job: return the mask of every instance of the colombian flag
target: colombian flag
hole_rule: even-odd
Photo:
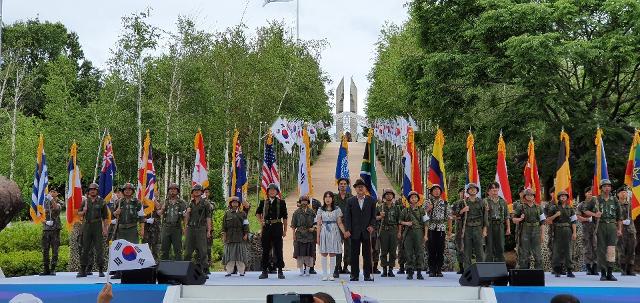
[[[499,196],[503,198],[507,203],[508,208],[510,213],[513,212],[512,198],[508,176],[506,161],[506,145],[503,139],[502,132],[499,137],[498,146],[497,164],[495,180],[500,185],[499,192]]]
[[[469,183],[474,183],[478,186],[478,190],[477,197],[481,197],[481,189],[480,180],[475,149],[474,144],[474,136],[470,130],[467,139],[467,188]]]
[[[443,158],[443,148],[445,141],[444,135],[442,130],[438,128],[434,142],[433,147],[432,154],[430,160],[429,169],[427,179],[427,187],[430,188],[434,184],[439,184],[442,189],[442,199],[447,201],[448,191],[446,181],[446,173],[445,166]]]
[[[566,191],[569,196],[569,200],[572,201],[573,200],[571,183],[571,177],[569,161],[570,149],[570,139],[568,134],[562,129],[560,136],[560,141],[561,141],[558,158],[557,165],[557,169],[555,178],[554,182],[555,186],[555,190],[556,195],[561,191]]]
[[[535,146],[534,142],[533,137],[531,137],[528,146],[528,159],[524,169],[524,174],[525,188],[532,189],[535,193],[535,198],[536,204],[540,205],[541,199],[541,190],[540,181],[535,153]]]
[[[630,188],[632,192],[631,199],[632,215],[632,219],[635,220],[640,213],[640,130],[636,130],[633,139],[629,154],[626,170],[625,177],[625,184]]]
[[[605,179],[609,179],[607,164],[604,146],[602,138],[603,132],[599,127],[596,132],[595,144],[596,146],[596,157],[594,167],[594,172],[592,188],[592,194],[595,196],[600,196],[599,187],[601,180]]]
[[[80,218],[77,211],[80,209],[82,201],[81,174],[81,170],[77,164],[77,146],[75,142],[71,145],[70,156],[68,167],[68,177],[66,197],[67,205],[66,209],[67,225],[68,227],[80,221]]]

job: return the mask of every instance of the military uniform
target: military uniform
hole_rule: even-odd
[[[293,257],[297,260],[298,267],[302,274],[308,274],[307,269],[303,266],[310,267],[313,265],[312,260],[315,255],[315,221],[315,212],[308,207],[304,208],[300,207],[293,214],[291,222],[291,228],[295,230],[294,253]]]
[[[530,206],[525,203],[520,203],[515,209],[514,218],[519,218],[524,214],[524,219],[518,225],[519,232],[518,263],[518,269],[530,269],[530,261],[532,256],[534,259],[534,269],[542,269],[543,260],[542,259],[540,233],[541,233],[542,219],[541,221],[542,210],[540,206],[534,203]]]
[[[183,200],[179,199],[165,201],[162,217],[161,246],[162,256],[162,260],[182,260],[182,235],[183,217],[186,210],[186,204]],[[170,256],[170,249],[173,248],[173,259]]]
[[[196,202],[193,198],[189,204],[190,211],[186,231],[186,245],[185,260],[188,261],[192,260],[192,255],[195,250],[199,258],[198,259],[197,263],[203,270],[208,271],[208,261],[206,245],[207,245],[207,219],[211,219],[211,212],[210,205],[203,199],[199,198]]]
[[[137,199],[132,197],[133,198],[124,198],[120,199],[117,207],[116,211],[120,210],[120,214],[118,216],[118,222],[117,231],[119,239],[123,239],[132,243],[139,243],[138,230],[138,225],[141,221],[141,218],[138,214],[141,208],[142,208],[142,204]]]
[[[278,269],[279,278],[285,278],[281,270],[284,266],[283,253],[283,239],[282,239],[285,226],[283,224],[283,220],[288,220],[288,215],[285,201],[276,197],[272,199],[270,198],[260,201],[259,205],[256,211],[256,215],[262,215],[263,217],[264,224],[262,228],[261,243],[262,247],[262,264],[263,272],[260,278],[268,278],[268,269],[270,258],[270,253],[273,248],[276,261],[275,259],[275,265]]]
[[[488,218],[485,209],[485,204],[478,198],[475,200],[468,200],[467,203],[469,210],[465,215],[467,216],[464,228],[464,268],[470,268],[472,257],[475,253],[476,262],[484,262],[485,258],[483,247],[483,229],[488,226]]]
[[[584,213],[588,204],[587,201],[583,201],[578,204],[576,209],[576,213],[590,221],[585,221],[581,222],[582,226],[582,237],[584,257],[584,261],[586,265],[587,269],[587,274],[597,275],[596,243],[595,232],[595,227],[597,219],[594,217],[588,216]],[[592,199],[596,199],[593,196]]]
[[[484,203],[486,204],[488,215],[488,225],[485,262],[504,262],[505,223],[505,220],[509,218],[508,209],[505,200],[500,197],[495,201],[490,198],[486,198]]]
[[[464,263],[464,250],[463,235],[462,230],[464,222],[464,214],[460,215],[460,210],[466,206],[464,200],[456,201],[452,206],[452,213],[455,217],[455,234],[454,239],[456,250],[456,256],[458,263],[459,269],[458,273],[462,274],[464,270],[463,261]]]
[[[212,257],[212,253],[213,237],[214,239],[213,234],[210,234],[207,239],[207,250],[208,262],[208,266],[211,267],[213,262]],[[213,212],[215,208],[215,204],[209,199],[205,199],[205,200],[209,206],[210,211],[211,213],[211,217],[213,217]],[[213,229],[212,232],[213,233]]]
[[[83,201],[80,209],[86,209],[86,213],[83,215],[82,236],[82,252],[80,260],[81,266],[81,270],[78,274],[79,277],[86,276],[86,271],[89,265],[89,256],[92,248],[95,248],[95,259],[98,264],[98,269],[102,275],[104,260],[103,253],[104,239],[102,232],[103,230],[103,220],[108,219],[108,209],[103,199],[99,197],[92,199],[88,197]]]
[[[576,219],[575,210],[567,203],[562,204],[560,203],[549,207],[549,215],[553,215],[560,211],[560,215],[553,220],[552,225],[554,236],[553,247],[552,264],[557,277],[562,271],[562,265],[567,271],[567,276],[571,277],[573,268],[572,255],[572,238],[573,228],[575,228]]]
[[[398,235],[398,228],[401,211],[400,207],[399,207],[393,203],[389,206],[385,203],[377,207],[377,214],[384,212],[384,218],[380,219],[379,243],[381,255],[380,256],[380,261],[383,268],[383,276],[387,276],[394,277],[393,270],[396,260],[396,254]]]
[[[249,223],[247,219],[247,214],[243,211],[228,209],[223,216],[222,225],[222,232],[224,236],[224,253],[222,262],[225,266],[226,272],[229,277],[233,271],[235,265],[236,266],[240,275],[244,275],[246,263],[248,258],[248,254],[244,237],[249,231]]]
[[[426,214],[423,208],[416,206],[415,208],[409,207],[404,209],[401,214],[400,221],[405,222],[411,222],[412,226],[404,226],[404,250],[406,261],[406,265],[408,272],[408,279],[412,279],[412,274],[414,270],[420,271],[424,266],[424,242],[426,219],[425,221]]]
[[[619,257],[619,261],[621,270],[624,275],[636,275],[633,271],[635,258],[636,238],[636,229],[631,214],[631,204],[628,200],[620,203],[621,213],[623,222],[622,235],[619,239],[617,245]]]
[[[398,274],[405,274],[405,268],[406,260],[404,250],[404,238],[405,240],[404,234],[405,236],[404,230],[405,230],[404,226],[400,225],[398,226],[401,236],[398,242],[398,246],[397,253],[399,269]],[[402,199],[398,199],[395,203],[396,205],[399,209],[401,214],[404,209],[406,209],[405,205],[402,203]]]
[[[52,200],[46,199],[44,203],[45,220],[42,224],[43,228],[42,240],[41,241],[43,253],[43,260],[44,270],[43,275],[55,274],[58,260],[58,252],[60,244],[60,238],[61,224],[60,215],[62,207],[62,202],[58,199]],[[51,260],[48,256],[51,249]],[[57,208],[52,207],[57,204]]]
[[[143,227],[144,231],[142,242],[148,244],[152,252],[152,254],[155,260],[160,260],[159,256],[160,244],[160,226],[161,224],[160,217],[157,212],[159,210],[155,209],[153,212],[145,217],[145,222]]]
[[[343,240],[343,253],[336,255],[336,270],[340,271],[340,273],[349,273],[346,266],[350,266],[350,259],[351,245],[349,240],[345,241],[342,231],[340,231],[341,236]],[[343,214],[347,213],[346,212],[347,200],[353,196],[352,194],[347,192],[343,200],[340,196],[339,192],[334,194],[334,202],[337,207],[339,207]]]
[[[554,255],[553,254],[554,229],[550,225],[548,229],[547,227],[547,248],[550,256]],[[555,207],[557,206],[557,202],[553,200],[546,202],[545,207],[544,205],[543,212],[545,213],[546,217],[549,217],[554,214],[549,212],[551,207]]]
[[[587,210],[595,213],[600,212],[602,213],[598,223],[598,227],[596,231],[597,237],[597,259],[601,269],[601,280],[615,280],[611,272],[615,262],[615,249],[617,242],[617,222],[621,221],[622,217],[620,205],[615,197],[610,196],[606,199],[601,196],[587,204]]]

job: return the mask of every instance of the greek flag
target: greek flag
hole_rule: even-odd
[[[30,211],[30,215],[34,223],[42,223],[45,219],[45,215],[44,206],[45,198],[48,193],[48,168],[46,162],[46,156],[44,150],[44,139],[42,133],[39,138],[39,142],[37,150],[36,163],[33,185],[32,198]]]

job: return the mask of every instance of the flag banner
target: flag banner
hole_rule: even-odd
[[[109,249],[109,256],[108,271],[132,270],[151,267],[157,264],[147,243],[143,244],[135,244],[123,239],[119,239],[112,242]]]
[[[513,212],[512,196],[509,182],[506,161],[506,145],[501,132],[498,143],[497,167],[496,170],[495,180],[500,186],[499,190],[498,195],[506,201],[509,210],[509,214]]]
[[[476,153],[474,143],[475,145],[474,137],[471,131],[469,131],[466,144],[467,148],[467,174],[465,190],[468,188],[469,183],[473,183],[478,186],[478,190],[477,197],[482,197],[481,187],[479,173],[477,163]]]
[[[308,135],[306,129],[302,128],[302,144],[300,144],[300,152],[298,172],[298,185],[299,193],[300,197],[307,195],[307,196],[312,197],[313,193],[313,186],[311,174],[310,151],[310,140]]]
[[[402,159],[404,171],[403,178],[403,204],[408,207],[408,194],[412,191],[416,191],[421,197],[419,204],[422,205],[424,199],[422,199],[424,192],[422,184],[422,177],[418,155],[414,139],[414,132],[412,128],[405,124],[407,136],[406,143],[404,150],[404,154]]]
[[[315,142],[317,138],[317,131],[314,125],[312,124],[308,124],[307,127],[307,131],[311,142]]]
[[[263,164],[261,174],[261,190],[262,198],[266,199],[267,195],[267,191],[268,185],[272,183],[277,185],[280,189],[280,179],[277,165],[276,161],[276,157],[273,145],[273,137],[270,132],[267,136],[264,152]],[[280,190],[277,195],[280,199],[282,196]]]
[[[288,154],[292,154],[292,148],[295,143],[292,132],[289,128],[289,123],[285,119],[279,118],[271,125],[271,131],[275,139],[282,144],[284,149]]]
[[[633,139],[629,154],[628,160],[626,168],[625,179],[625,183],[629,188],[631,192],[631,205],[632,219],[635,220],[640,214],[640,130],[636,130]]]
[[[379,303],[376,299],[365,296],[352,292],[345,282],[343,280],[342,284],[346,302],[349,303]]]
[[[229,174],[230,165],[229,160],[229,142],[228,138],[225,139],[224,160],[224,164],[222,170],[222,188],[223,196],[225,197],[229,197],[230,193]]]
[[[377,201],[377,183],[376,164],[375,143],[375,139],[373,135],[373,129],[369,128],[366,147],[364,153],[361,165],[360,177],[362,178],[366,185],[370,196]]]
[[[572,201],[573,199],[571,183],[571,176],[569,160],[570,150],[570,139],[568,134],[562,129],[560,136],[561,145],[560,145],[557,163],[557,168],[554,183],[555,189],[555,193],[562,191],[566,191],[569,196],[569,200]]]
[[[605,179],[609,179],[608,170],[604,145],[602,137],[604,132],[599,127],[596,131],[595,146],[596,144],[596,156],[594,166],[594,173],[592,185],[592,193],[595,197],[600,195],[599,186],[601,180]]]
[[[247,201],[247,196],[248,184],[247,179],[246,160],[244,155],[242,149],[239,137],[239,131],[236,129],[234,132],[234,136],[232,142],[232,160],[233,160],[231,168],[231,186],[229,192],[230,196],[235,196],[239,198],[241,202]]]
[[[524,187],[531,189],[535,192],[535,201],[538,206],[541,202],[541,188],[540,181],[535,153],[535,146],[534,142],[533,137],[531,137],[528,146],[528,159],[524,169]]]
[[[439,127],[438,129],[434,141],[432,153],[430,160],[429,169],[427,179],[427,188],[429,188],[434,184],[439,184],[442,189],[442,199],[447,201],[448,195],[448,189],[446,181],[446,172],[443,157],[443,150],[445,139],[443,132]]]
[[[67,225],[68,227],[80,221],[80,216],[78,215],[78,211],[81,206],[83,197],[82,195],[81,178],[81,172],[80,168],[77,164],[77,146],[75,142],[71,145],[70,156],[68,164],[68,175],[67,188],[65,196],[66,204],[66,211]]]
[[[99,196],[103,198],[107,203],[112,204],[111,198],[112,200],[113,189],[116,171],[116,165],[113,151],[111,135],[107,133],[103,141],[103,156],[102,165],[98,181],[99,188],[98,191]]]
[[[194,139],[195,159],[194,167],[192,175],[192,186],[197,185],[201,185],[204,189],[209,187],[208,175],[209,171],[207,166],[204,142],[201,130],[199,129]]]
[[[149,130],[147,130],[146,135],[140,157],[138,173],[138,184],[136,192],[136,197],[142,203],[142,208],[139,213],[144,213],[145,216],[151,214],[154,210],[155,206],[154,202],[155,196],[156,174],[153,159],[152,147]]]
[[[39,141],[36,156],[36,162],[34,176],[30,209],[30,215],[34,223],[38,224],[43,222],[46,220],[46,216],[44,207],[45,199],[48,194],[48,170],[44,148],[44,138],[42,134],[39,137]]]
[[[350,175],[348,161],[348,141],[345,135],[343,133],[341,136],[341,143],[339,148],[336,166],[335,174],[336,186],[339,179],[344,178],[350,181]],[[347,185],[347,192],[351,192],[351,187]]]

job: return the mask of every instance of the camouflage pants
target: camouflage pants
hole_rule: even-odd
[[[587,264],[592,264],[596,263],[597,258],[596,257],[596,248],[597,250],[595,235],[595,224],[588,222],[583,222],[582,225],[583,235],[582,239],[583,243],[584,257],[584,262]]]
[[[58,251],[60,244],[60,230],[44,230],[42,236],[42,241],[41,241],[43,253],[43,263],[45,266],[45,268],[50,268],[54,271],[58,261]],[[51,249],[51,260],[49,255]]]
[[[628,264],[633,265],[635,262],[636,232],[631,232],[625,227],[623,227],[623,232],[622,236],[618,239],[617,248],[619,257],[618,258],[620,264]]]
[[[160,260],[159,258],[160,244],[160,232],[158,224],[152,224],[144,223],[144,235],[141,243],[147,243],[151,249],[153,257],[156,261]]]

